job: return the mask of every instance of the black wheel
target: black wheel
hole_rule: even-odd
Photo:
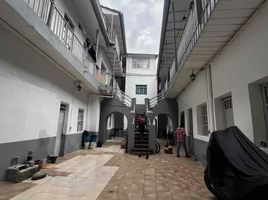
[[[156,152],[157,153],[159,153],[161,149],[161,148],[160,144],[158,140],[155,140]]]

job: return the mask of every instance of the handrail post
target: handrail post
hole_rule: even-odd
[[[48,27],[51,27],[52,22],[52,18],[54,14],[55,8],[54,0],[50,0],[51,4],[48,16],[48,19],[46,25],[47,23]]]

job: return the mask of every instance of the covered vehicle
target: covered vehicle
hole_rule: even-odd
[[[240,131],[238,127],[234,126],[220,131],[213,132],[211,135],[207,150],[207,165],[205,171],[205,182],[209,190],[220,200],[257,200],[268,199],[268,155],[261,150],[254,144]]]

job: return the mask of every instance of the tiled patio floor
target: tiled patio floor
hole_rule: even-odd
[[[15,196],[12,200],[50,199],[48,200],[59,199],[71,199],[78,200],[91,199],[106,200],[110,199],[127,200],[137,200],[141,199],[145,200],[161,200],[159,199],[167,200],[171,199],[176,200],[215,200],[207,189],[203,181],[203,173],[204,167],[200,163],[184,157],[177,158],[174,153],[170,155],[162,153],[150,156],[148,160],[142,157],[126,154],[117,146],[113,146],[92,150],[80,150],[69,155],[59,159],[59,163],[53,168],[49,170],[49,174],[53,171],[57,173],[35,182],[30,180],[17,184],[2,183],[1,187],[3,186],[8,189],[9,194],[1,197],[2,193],[0,187],[0,199],[10,199],[7,197]],[[17,190],[13,189],[20,186],[25,187],[25,191]],[[64,175],[56,175],[61,173]]]

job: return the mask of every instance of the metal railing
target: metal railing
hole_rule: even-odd
[[[95,62],[86,50],[83,44],[79,39],[74,32],[74,28],[71,22],[67,21],[64,17],[56,7],[53,0],[23,0],[40,18],[45,24],[47,24],[50,29],[74,56],[81,62],[84,67],[84,72],[89,73],[95,76],[96,80],[104,84],[109,84],[111,79],[111,75],[97,68]]]
[[[176,73],[177,70],[180,70],[194,46],[199,38],[200,35],[212,12],[217,4],[219,0],[202,0],[202,5],[203,9],[201,15],[201,20],[199,23],[198,18],[197,6],[195,4],[192,9],[188,14],[187,20],[184,29],[183,33],[178,46],[177,49],[177,55],[178,64],[176,67],[176,71],[171,67],[170,72],[170,84]],[[175,63],[175,57],[172,65]]]
[[[100,69],[96,69],[95,72],[95,76],[97,80],[101,83],[105,85],[108,85],[110,82],[112,77],[110,73],[107,73],[107,72]]]
[[[132,98],[126,94],[118,88],[117,87],[114,91],[115,98],[116,98],[124,104],[129,107],[132,107]]]
[[[150,99],[149,100],[150,109],[151,109],[157,105],[159,101],[160,102],[163,98],[164,100],[164,95],[161,93],[158,94],[152,98]]]

